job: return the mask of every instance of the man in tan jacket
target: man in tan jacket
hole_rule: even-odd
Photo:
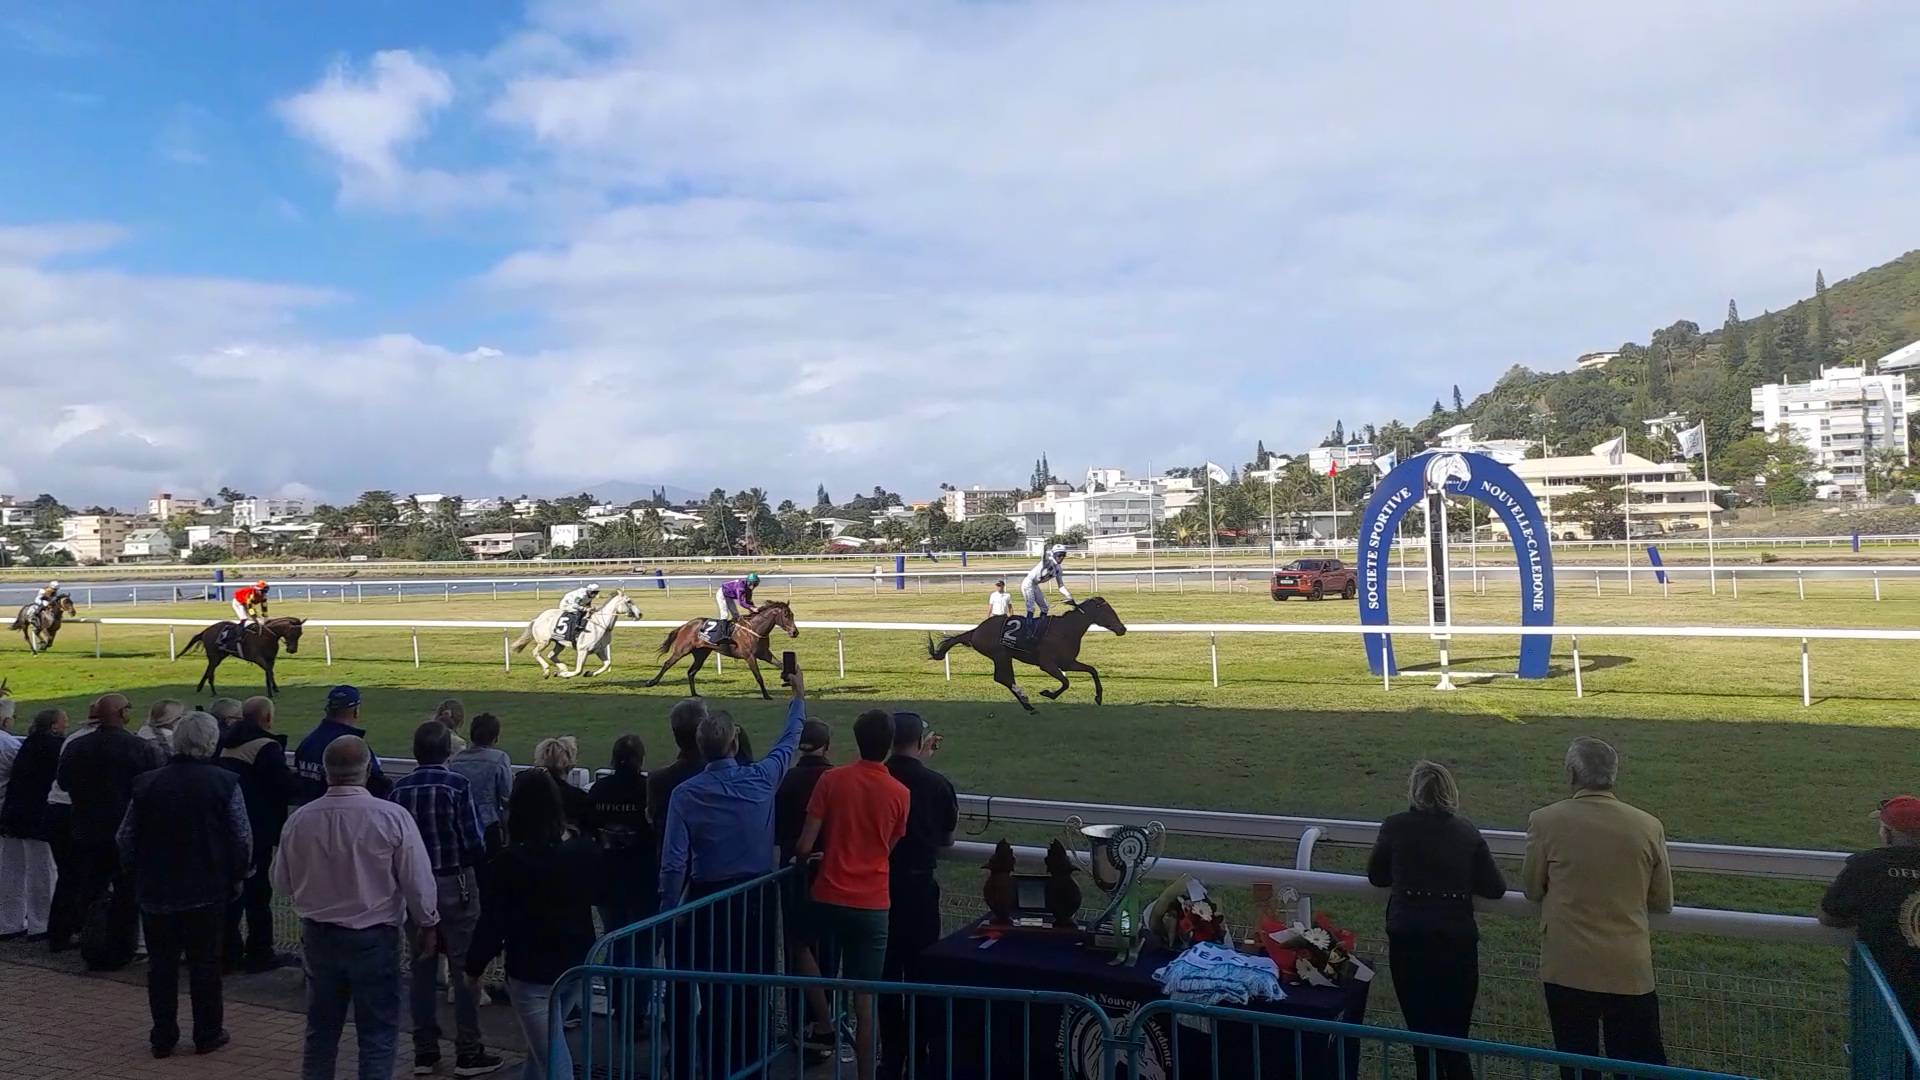
[[[1648,913],[1672,911],[1672,886],[1663,828],[1658,819],[1619,800],[1614,793],[1619,761],[1614,747],[1598,739],[1583,737],[1573,740],[1564,759],[1571,797],[1534,811],[1529,820],[1527,849],[1522,873],[1526,897],[1542,904],[1541,976],[1551,1027],[1559,1051],[1597,1056],[1603,1056],[1652,1064],[1665,1064],[1648,924]]]

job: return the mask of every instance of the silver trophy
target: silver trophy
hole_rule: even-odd
[[[1083,850],[1082,856],[1096,885],[1109,897],[1106,905],[1086,927],[1094,936],[1096,945],[1114,947],[1116,963],[1129,963],[1138,958],[1142,934],[1141,917],[1134,897],[1139,884],[1155,866],[1162,853],[1166,830],[1162,823],[1153,821],[1144,826],[1113,824],[1086,825],[1077,815],[1066,820],[1067,837]]]

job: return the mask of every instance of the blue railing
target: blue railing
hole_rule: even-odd
[[[1856,943],[1850,956],[1850,1038],[1851,1076],[1858,1080],[1914,1080],[1920,1077],[1920,1046],[1906,1008],[1892,989],[1885,975],[1864,945]]]

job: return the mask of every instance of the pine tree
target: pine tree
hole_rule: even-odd
[[[1454,413],[1459,414],[1464,412],[1464,402],[1462,393],[1458,384],[1454,384],[1452,388],[1452,395],[1453,409]]]
[[[829,494],[823,483],[817,487],[816,498],[816,507],[829,507],[833,505]]]
[[[1267,468],[1268,464],[1269,453],[1265,447],[1263,440],[1257,440],[1256,452],[1254,460],[1258,468],[1263,469]]]
[[[1811,374],[1814,362],[1812,343],[1809,334],[1807,315],[1801,305],[1795,305],[1780,312],[1775,327],[1775,347],[1781,366],[1776,373],[1790,377],[1804,377]]]
[[[1330,435],[1330,443],[1333,445],[1344,445],[1346,441],[1344,426],[1342,421],[1337,419],[1333,429]]]
[[[1731,298],[1728,303],[1726,320],[1723,326],[1722,345],[1722,360],[1731,369],[1738,370],[1746,364],[1748,348],[1746,327],[1741,323],[1736,302]]]
[[[1822,271],[1816,269],[1815,299],[1811,330],[1813,362],[1818,365],[1828,365],[1835,359],[1834,338],[1830,310],[1826,294],[1827,288]]]

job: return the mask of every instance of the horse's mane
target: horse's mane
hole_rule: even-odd
[[[769,600],[759,606],[763,609],[772,608],[778,608],[791,610],[789,602],[781,600]]]

